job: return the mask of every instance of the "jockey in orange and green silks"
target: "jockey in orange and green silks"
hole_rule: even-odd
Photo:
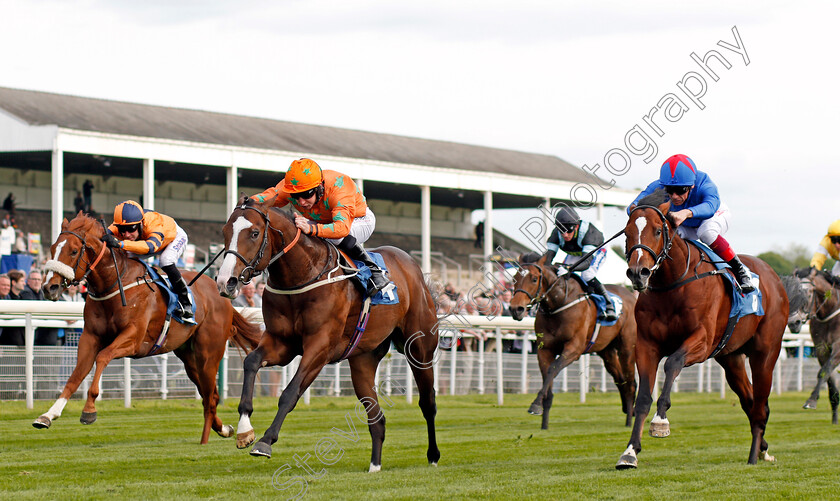
[[[826,235],[821,239],[813,256],[810,262],[810,267],[820,270],[823,266],[829,256],[836,261],[831,271],[832,275],[840,277],[840,220],[837,220],[829,225]]]
[[[367,205],[364,197],[352,179],[347,175],[331,170],[323,170],[314,160],[303,158],[292,162],[283,180],[276,185],[251,198],[260,203],[273,199],[272,206],[281,207],[291,204],[299,213],[295,218],[295,225],[303,232],[309,235],[326,239],[348,254],[352,258],[362,262],[371,269],[373,286],[370,293],[389,288],[390,284],[383,270],[379,268],[361,246],[372,234],[375,228],[375,215]]]
[[[670,197],[670,214],[676,221],[678,234],[683,238],[699,240],[706,244],[730,265],[743,293],[748,293],[755,290],[751,275],[744,266],[730,244],[722,235],[730,228],[731,212],[726,204],[722,203],[716,186],[705,172],[698,170],[693,160],[685,155],[679,154],[669,157],[661,166],[659,179],[652,182],[634,201],[628,208],[628,215],[640,200],[658,189],[664,189]]]

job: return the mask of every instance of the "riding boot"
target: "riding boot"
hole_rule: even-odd
[[[754,291],[755,287],[752,281],[752,277],[736,254],[736,256],[727,262],[732,269],[742,293],[747,294]]]
[[[180,305],[181,314],[179,315],[184,319],[189,319],[193,318],[192,305],[190,298],[187,284],[181,275],[176,265],[173,264],[161,267],[164,272],[168,275],[173,291],[177,294]]]
[[[607,293],[607,292],[604,286],[598,279],[593,277],[588,283],[590,292],[604,297],[606,301],[606,307],[601,319],[607,322],[611,322],[617,320],[617,315],[613,304]]]
[[[373,260],[360,244],[358,242],[347,250],[348,254],[351,258],[362,262],[371,270],[371,281],[373,284],[373,288],[370,292],[371,297],[381,290],[384,290],[390,286],[390,280],[386,277],[385,273]]]

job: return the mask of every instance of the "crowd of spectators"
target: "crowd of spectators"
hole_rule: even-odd
[[[33,268],[27,273],[21,270],[12,270],[0,275],[0,300],[46,300],[41,288],[43,280],[41,270],[37,268]],[[68,320],[68,328],[38,327],[35,331],[35,345],[44,346],[59,346],[70,343],[70,339],[77,339],[81,329],[73,329],[72,325],[77,321]],[[21,326],[8,326],[0,328],[0,345],[24,346],[25,340],[25,328]],[[75,302],[83,302],[86,294],[84,286],[74,286],[70,285],[62,296],[60,300]]]

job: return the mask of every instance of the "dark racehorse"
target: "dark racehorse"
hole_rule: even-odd
[[[832,409],[832,424],[838,424],[838,406],[840,402],[840,395],[833,374],[840,362],[840,281],[825,272],[820,272],[813,275],[806,286],[810,289],[809,315],[810,319],[809,326],[815,352],[821,366],[818,376],[818,380],[812,393],[804,405],[804,409],[816,409],[821,385],[825,383],[828,387],[830,404]],[[807,275],[807,269],[803,271]]]
[[[531,307],[539,305],[535,323],[535,330],[538,334],[538,361],[543,380],[543,385],[529,409],[530,414],[542,415],[542,429],[548,429],[548,417],[553,398],[552,385],[558,373],[585,353],[595,352],[603,359],[606,370],[611,374],[619,391],[627,426],[631,425],[636,391],[635,366],[636,323],[633,313],[636,301],[635,296],[624,287],[610,285],[606,286],[609,291],[620,296],[623,302],[622,314],[614,325],[600,328],[596,331],[597,309],[578,279],[565,275],[558,277],[550,266],[546,266],[544,257],[534,262],[532,256],[525,255],[520,258],[520,267],[513,280],[515,291],[509,308],[514,319],[521,320]]]
[[[378,402],[374,379],[377,367],[392,343],[407,356],[419,390],[419,405],[427,424],[428,440],[427,459],[435,465],[441,456],[436,444],[434,420],[436,413],[433,366],[433,359],[438,340],[434,303],[420,269],[407,253],[392,247],[372,249],[382,255],[401,300],[397,304],[371,306],[365,333],[354,350],[351,345],[364,297],[342,270],[336,248],[324,240],[302,234],[288,213],[271,209],[273,198],[261,204],[243,197],[224,227],[226,256],[216,279],[221,295],[236,296],[239,286],[267,268],[269,276],[262,306],[266,329],[258,347],[245,359],[243,387],[239,408],[240,422],[238,427],[237,446],[243,448],[252,443],[255,437],[250,421],[255,377],[259,367],[289,364],[297,354],[302,356],[296,373],[279,397],[277,417],[251,451],[252,455],[270,457],[272,444],[276,442],[284,419],[326,364],[349,358],[354,390],[367,412],[372,444],[370,471],[379,471],[386,422]]]
[[[127,258],[123,250],[117,250],[113,260],[102,240],[105,228],[96,221],[80,212],[71,222],[64,220],[57,241],[50,247],[52,258],[46,265],[43,292],[48,299],[57,300],[68,284],[87,280],[89,294],[84,307],[84,328],[79,340],[76,366],[58,399],[48,412],[36,419],[32,426],[49,429],[52,421],[58,418],[67,402],[96,362],[96,368],[81,418],[82,424],[92,424],[96,419],[95,401],[100,391],[100,379],[105,368],[111,360],[124,357],[138,358],[172,351],[184,364],[187,373],[201,394],[204,410],[204,426],[200,443],[207,443],[211,428],[223,437],[231,437],[234,431],[232,426],[223,424],[217,413],[219,396],[216,384],[217,371],[229,339],[247,352],[259,343],[259,329],[234,310],[230,301],[220,298],[212,280],[204,277],[192,286],[196,306],[195,325],[171,321],[165,338],[161,337],[167,310],[167,304],[155,285],[146,281],[146,268],[138,261]],[[117,283],[118,273],[123,278],[127,307],[122,306]]]
[[[771,389],[774,366],[781,349],[781,344],[788,316],[788,299],[779,277],[766,263],[754,257],[742,256],[742,260],[759,276],[764,316],[748,315],[741,318],[728,340],[720,346],[729,318],[731,300],[723,277],[704,275],[715,267],[692,246],[677,235],[675,226],[668,213],[670,204],[663,189],[640,201],[631,213],[625,229],[628,275],[635,289],[642,291],[636,305],[635,314],[638,327],[636,361],[640,380],[635,409],[635,420],[628,447],[616,465],[617,469],[636,468],[642,430],[652,402],[652,392],[659,360],[668,357],[664,365],[665,379],[650,428],[651,436],[663,437],[671,433],[666,413],[671,404],[670,395],[673,384],[683,367],[702,362],[713,356],[724,369],[727,381],[740,400],[741,406],[749,419],[752,438],[748,464],[756,464],[759,457],[772,461],[764,435],[769,414],[768,397]],[[749,359],[752,384],[745,368],[745,357]]]

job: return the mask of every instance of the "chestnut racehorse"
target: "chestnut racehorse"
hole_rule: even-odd
[[[828,385],[829,399],[832,410],[832,424],[838,424],[838,406],[840,402],[840,395],[833,374],[840,362],[840,283],[827,272],[818,272],[810,278],[808,289],[810,290],[809,314],[810,318],[809,325],[815,353],[820,363],[820,369],[817,382],[812,393],[804,405],[803,409],[816,409],[821,387],[824,383]]]
[[[788,299],[779,277],[765,262],[750,256],[741,256],[743,261],[759,278],[764,316],[748,315],[741,318],[728,340],[721,346],[732,303],[724,278],[711,273],[716,271],[709,259],[677,234],[676,226],[668,214],[670,203],[663,189],[640,201],[631,212],[625,230],[628,273],[634,288],[642,292],[637,300],[635,312],[637,327],[636,361],[640,381],[635,407],[635,420],[628,446],[616,465],[618,469],[635,468],[641,447],[642,430],[652,402],[652,392],[660,359],[667,357],[664,367],[665,378],[649,433],[656,437],[667,437],[671,430],[665,413],[671,406],[670,394],[675,380],[683,367],[703,362],[712,356],[724,369],[728,384],[739,397],[742,409],[748,415],[752,437],[748,463],[755,464],[759,458],[772,461],[764,436],[769,414],[768,397],[771,390],[774,365],[780,352],[789,309]],[[749,359],[752,384],[745,368],[745,357]]]
[[[542,429],[548,429],[548,417],[553,398],[552,385],[558,373],[585,353],[595,352],[602,358],[606,369],[612,376],[619,392],[627,427],[631,424],[636,390],[635,361],[636,324],[633,312],[636,300],[634,295],[624,287],[611,285],[605,286],[609,291],[620,296],[623,302],[622,313],[614,325],[598,328],[596,337],[597,309],[578,279],[565,275],[558,277],[551,266],[546,266],[544,256],[535,262],[532,255],[520,256],[519,269],[513,280],[515,291],[510,304],[511,316],[520,321],[531,307],[539,305],[535,321],[535,330],[538,334],[538,361],[543,380],[543,385],[529,409],[530,414],[542,415]]]
[[[92,424],[96,419],[95,400],[100,392],[100,379],[105,368],[111,360],[124,357],[138,358],[172,351],[183,363],[189,377],[200,393],[204,409],[204,425],[200,443],[207,443],[211,428],[223,437],[231,437],[234,431],[232,425],[223,425],[217,414],[219,395],[216,384],[217,371],[229,339],[246,352],[259,344],[259,329],[234,310],[230,301],[220,298],[212,280],[204,276],[192,286],[196,306],[195,324],[182,324],[172,319],[165,337],[160,336],[166,319],[167,304],[156,285],[146,279],[146,267],[136,260],[128,258],[122,250],[115,250],[113,260],[102,240],[105,230],[96,220],[80,213],[71,221],[63,220],[60,234],[50,248],[52,259],[46,263],[43,290],[48,299],[57,300],[67,285],[86,280],[89,293],[84,306],[84,328],[79,340],[76,365],[58,399],[48,412],[37,418],[33,424],[37,428],[49,428],[52,421],[60,416],[66,404],[96,362],[96,368],[81,417],[82,424]],[[126,307],[122,306],[118,288],[118,274],[125,284]]]
[[[326,364],[348,358],[355,392],[367,412],[372,444],[370,471],[380,471],[386,421],[379,406],[374,380],[377,367],[392,343],[407,356],[419,390],[419,405],[427,424],[428,441],[427,460],[435,465],[441,456],[436,444],[434,419],[436,414],[433,365],[438,338],[434,303],[420,269],[408,254],[394,247],[382,247],[374,250],[382,255],[400,299],[398,304],[371,306],[364,334],[354,349],[352,340],[359,318],[364,297],[340,267],[336,248],[324,240],[301,233],[288,213],[272,209],[273,198],[260,204],[244,196],[224,227],[225,257],[217,278],[220,293],[228,297],[237,295],[240,286],[262,271],[268,269],[268,279],[262,307],[266,329],[258,347],[245,358],[242,394],[239,406],[240,419],[236,445],[242,449],[253,443],[255,436],[250,421],[255,378],[259,367],[288,364],[298,355],[302,355],[297,371],[280,396],[276,417],[263,436],[250,451],[251,455],[270,457],[272,444],[276,442],[284,419]]]

